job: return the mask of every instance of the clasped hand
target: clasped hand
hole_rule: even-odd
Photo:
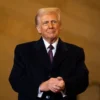
[[[44,92],[48,91],[51,91],[55,93],[63,91],[65,87],[65,83],[62,77],[58,77],[56,78],[51,78],[48,80],[44,82],[40,85],[40,91],[46,91]]]

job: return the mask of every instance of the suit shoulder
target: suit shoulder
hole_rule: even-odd
[[[74,44],[64,42],[69,50],[75,52],[82,51],[83,52],[84,51],[83,48]]]
[[[85,53],[83,48],[74,44],[69,43],[65,43],[68,49],[69,53],[78,57],[78,58],[82,57],[82,59],[85,59]]]
[[[16,45],[15,49],[17,49],[21,50],[22,49],[23,50],[28,49],[35,46],[33,45],[38,41],[30,41],[32,42],[27,42]]]
[[[72,48],[80,49],[84,49],[83,48],[77,45],[69,43],[64,42],[66,45]]]

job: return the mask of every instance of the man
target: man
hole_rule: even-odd
[[[88,71],[84,62],[85,58],[83,49],[74,45],[67,43],[63,42],[59,37],[59,34],[61,29],[61,25],[60,12],[59,8],[43,8],[38,11],[36,16],[35,19],[36,27],[41,36],[40,40],[22,44],[16,46],[15,53],[14,64],[10,75],[9,80],[13,89],[17,92],[18,92],[18,100],[76,100],[76,96],[87,88],[88,84]]]

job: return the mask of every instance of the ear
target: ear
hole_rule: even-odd
[[[38,33],[41,33],[41,30],[39,26],[36,26]]]

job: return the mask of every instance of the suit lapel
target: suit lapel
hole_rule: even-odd
[[[41,63],[43,67],[45,67],[49,69],[50,67],[50,60],[48,55],[43,41],[41,37],[40,40],[36,42],[35,46],[36,50],[37,54],[36,52],[39,62],[40,63]]]
[[[67,57],[68,53],[68,48],[66,44],[67,43],[65,43],[60,39],[59,39],[57,47],[56,53],[54,57],[54,68],[58,67],[61,62]]]

